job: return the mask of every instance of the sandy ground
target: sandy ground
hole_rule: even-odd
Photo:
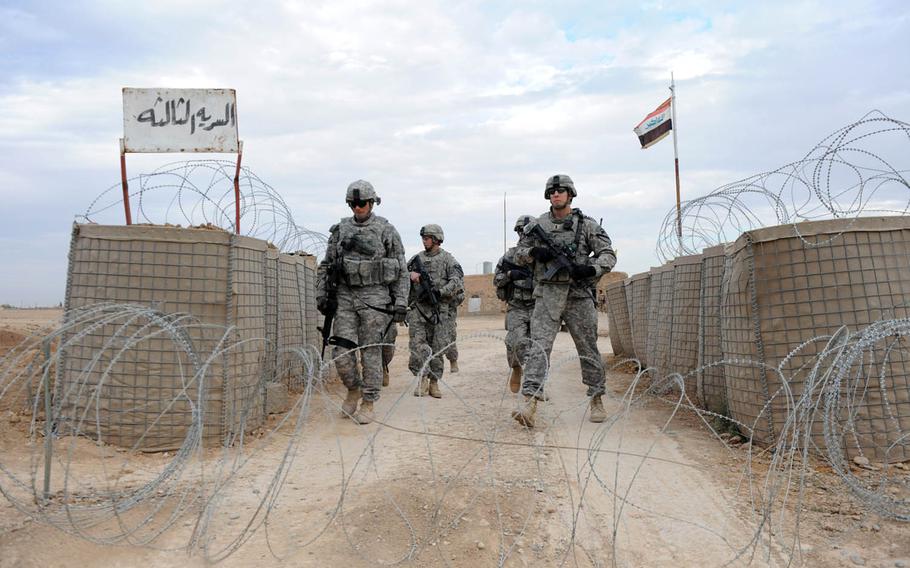
[[[672,417],[673,405],[653,398],[626,410],[621,397],[632,376],[615,371],[609,375],[610,395],[604,406],[617,419],[597,426],[585,420],[586,401],[576,360],[556,364],[548,388],[551,400],[541,406],[539,427],[529,432],[508,416],[517,399],[507,389],[501,317],[459,319],[461,372],[446,375],[442,399],[412,397],[413,379],[407,371],[407,334],[403,328],[392,370],[392,380],[376,407],[380,422],[362,427],[338,416],[343,388],[335,382],[306,401],[306,411],[279,427],[280,416],[270,417],[274,433],[249,443],[242,462],[207,519],[204,546],[185,551],[197,526],[194,514],[156,522],[168,529],[149,546],[97,544],[39,523],[0,500],[0,566],[175,566],[206,564],[205,556],[226,566],[367,566],[384,565],[476,567],[481,566],[722,566],[727,565],[910,566],[910,525],[882,519],[864,510],[820,461],[810,473],[802,500],[793,498],[762,531],[752,500],[759,500],[767,461],[760,455],[747,465],[745,445],[725,446],[695,415],[684,411]],[[27,416],[0,416],[0,455],[6,467],[25,469],[35,448],[26,445]],[[122,488],[132,487],[167,466],[173,455],[114,455]],[[0,328],[15,333],[30,332],[43,324],[33,310],[0,311]],[[79,439],[72,460],[90,471],[98,449]],[[575,354],[569,335],[558,334],[553,360]],[[273,499],[263,499],[283,463],[282,484]],[[216,469],[218,454],[213,451],[204,459],[205,468]],[[263,500],[268,507],[268,523],[260,524]],[[59,311],[47,311],[44,323],[59,318]],[[792,514],[797,507],[802,513],[797,531]],[[116,534],[116,526],[86,534]],[[601,350],[609,355],[609,339],[600,338]],[[802,553],[791,551],[798,532]],[[244,538],[243,531],[251,522],[256,530]],[[756,533],[761,544],[749,547]],[[290,447],[294,462],[284,460]]]

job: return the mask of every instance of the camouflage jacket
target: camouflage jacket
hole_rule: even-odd
[[[405,263],[404,248],[398,232],[385,218],[374,214],[361,224],[352,217],[347,217],[331,227],[326,253],[317,270],[317,299],[325,297],[330,271],[337,274],[339,305],[345,300],[354,300],[354,307],[359,308],[363,303],[384,308],[390,304],[405,307],[408,291],[408,273]]]
[[[521,263],[530,266],[533,262],[535,288],[542,284],[551,284],[570,286],[570,297],[592,297],[591,290],[603,274],[610,272],[616,263],[616,256],[612,248],[611,239],[600,225],[592,218],[584,215],[580,209],[574,209],[566,219],[557,220],[550,210],[525,226],[523,235],[516,248],[516,257]],[[579,281],[573,280],[566,269],[561,269],[548,279],[544,278],[554,262],[537,262],[529,255],[532,248],[546,245],[531,233],[535,225],[540,225],[550,238],[569,252],[570,260],[577,264],[588,265],[595,267],[595,276]],[[535,289],[535,297],[539,297],[539,290]]]
[[[464,272],[457,260],[448,252],[440,248],[436,253],[431,255],[425,251],[420,252],[408,261],[408,270],[414,270],[415,259],[419,257],[432,282],[434,290],[438,291],[441,303],[446,305],[455,303],[459,297],[464,298]],[[419,289],[418,285],[411,283],[409,298],[409,304],[418,303],[426,314],[431,306],[429,299],[422,297],[418,299]]]
[[[510,275],[511,270],[516,269],[516,266],[521,266],[516,256],[517,247],[511,247],[499,260],[495,269],[493,282],[496,287],[496,294],[499,299],[505,301],[510,305],[518,307],[526,307],[534,302],[533,293],[534,288],[533,275],[533,266],[523,266],[528,273],[528,278],[513,279]]]

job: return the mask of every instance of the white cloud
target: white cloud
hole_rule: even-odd
[[[654,243],[674,195],[671,141],[640,152],[631,127],[668,95],[666,88],[671,68],[680,86],[679,136],[684,199],[758,171],[773,169],[804,154],[817,139],[875,106],[902,119],[910,116],[910,86],[899,68],[909,25],[906,10],[873,4],[778,3],[719,9],[698,2],[684,9],[653,3],[644,10],[584,3],[555,7],[533,4],[390,1],[285,2],[276,7],[217,2],[130,4],[89,2],[73,7],[80,15],[63,22],[51,12],[20,10],[13,19],[26,24],[7,60],[14,66],[0,93],[0,192],[15,205],[44,213],[24,235],[58,231],[96,195],[120,179],[115,144],[121,133],[121,86],[232,87],[238,90],[240,133],[245,142],[244,162],[282,194],[300,221],[322,231],[347,212],[341,194],[356,177],[372,180],[385,200],[378,212],[392,220],[416,252],[418,226],[436,219],[446,227],[448,246],[469,270],[501,251],[502,193],[508,192],[508,224],[519,213],[541,213],[543,183],[554,172],[570,173],[579,185],[578,206],[605,223],[621,251],[619,269],[629,272],[655,264]],[[65,48],[67,68],[46,75],[33,61],[50,42]],[[180,156],[129,156],[130,174],[138,174]],[[150,25],[177,11],[183,14],[164,29]],[[62,292],[63,283],[50,279],[34,285]],[[0,285],[0,302],[15,292]]]

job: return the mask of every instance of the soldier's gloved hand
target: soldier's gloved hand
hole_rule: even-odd
[[[321,297],[317,299],[317,309],[321,314],[325,315],[329,313],[335,312],[337,309],[337,299],[325,297]]]
[[[396,306],[392,318],[394,323],[401,323],[405,322],[407,313],[407,306]]]
[[[542,262],[547,262],[551,260],[555,257],[554,253],[547,247],[533,247],[530,251],[530,255],[536,260]]]
[[[596,270],[593,266],[580,264],[575,264],[577,265],[573,265],[570,271],[571,277],[576,280],[582,280],[588,278],[594,277],[596,274]]]
[[[437,303],[441,302],[442,296],[441,298],[441,294],[439,290],[433,290],[432,293]]]
[[[526,272],[521,270],[515,269],[511,269],[508,273],[510,279],[514,281],[519,280],[526,279],[528,276]]]

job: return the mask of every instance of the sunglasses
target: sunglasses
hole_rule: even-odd
[[[552,188],[547,191],[548,196],[553,194],[554,193],[561,194],[565,193],[569,190],[568,189],[564,187],[555,187],[557,188]]]
[[[347,202],[352,209],[356,207],[359,208],[365,207],[365,206],[374,202],[371,200],[352,200]]]

